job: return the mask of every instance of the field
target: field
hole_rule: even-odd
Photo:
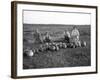
[[[90,66],[91,64],[91,43],[90,45],[91,41],[90,39],[91,37],[90,27],[92,26],[88,25],[76,25],[80,33],[80,40],[86,41],[87,44],[86,47],[71,48],[61,49],[58,51],[46,51],[35,54],[34,55],[33,57],[23,56],[23,69],[30,69],[47,68],[64,67],[73,67],[86,66]],[[50,33],[50,37],[51,35],[52,39],[56,39],[62,36],[62,32],[63,34],[64,30],[68,30],[71,31],[71,29],[72,29],[74,25],[64,25],[48,24],[23,24],[23,51],[28,47],[32,49],[32,50],[39,47],[40,44],[36,44],[34,43],[34,39],[33,34],[35,29],[39,29],[39,33],[40,32],[42,36],[44,36],[46,31],[49,31]]]

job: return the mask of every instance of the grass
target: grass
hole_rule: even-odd
[[[46,68],[62,67],[69,67],[84,66],[90,66],[91,64],[91,54],[90,50],[91,52],[90,41],[91,43],[90,38],[90,25],[77,25],[78,28],[80,32],[80,40],[86,41],[87,45],[86,47],[71,48],[61,49],[58,51],[48,51],[40,52],[36,54],[35,53],[33,57],[29,57],[25,56],[23,58],[23,68],[26,69],[31,69]],[[24,24],[24,29],[23,38],[24,42],[23,43],[24,49],[22,50],[24,50],[28,47],[32,48],[30,49],[38,48],[40,44],[34,44],[34,37],[32,35],[33,30],[37,28],[39,29],[42,34],[43,37],[44,33],[44,32],[48,31],[52,33],[51,35],[53,38],[57,38],[57,37],[61,36],[64,30],[67,29],[70,31],[71,31],[71,30],[74,25],[36,25],[36,24],[34,25]]]

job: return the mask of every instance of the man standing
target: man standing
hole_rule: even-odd
[[[74,26],[71,33],[71,41],[74,43],[79,46],[79,38],[80,34],[79,31],[76,26]]]
[[[42,42],[41,38],[41,34],[39,32],[37,28],[34,32],[34,35],[35,43],[41,43]]]

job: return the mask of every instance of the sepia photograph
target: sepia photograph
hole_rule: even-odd
[[[12,4],[12,32],[12,47],[11,64],[12,68],[11,70],[13,79],[14,78],[20,78],[35,77],[39,77],[56,76],[71,75],[88,74],[97,73],[97,6],[89,6],[79,5],[59,4],[45,3],[27,2],[13,1]]]

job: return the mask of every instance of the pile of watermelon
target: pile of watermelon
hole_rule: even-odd
[[[76,44],[77,43],[72,43],[58,42],[49,42],[48,44],[48,42],[41,44],[39,48],[31,50],[28,50],[24,52],[27,56],[32,56],[36,53],[38,53],[46,51],[59,51],[61,49],[73,48],[82,47],[86,47],[86,42],[85,41],[81,41],[80,43],[80,41]]]

